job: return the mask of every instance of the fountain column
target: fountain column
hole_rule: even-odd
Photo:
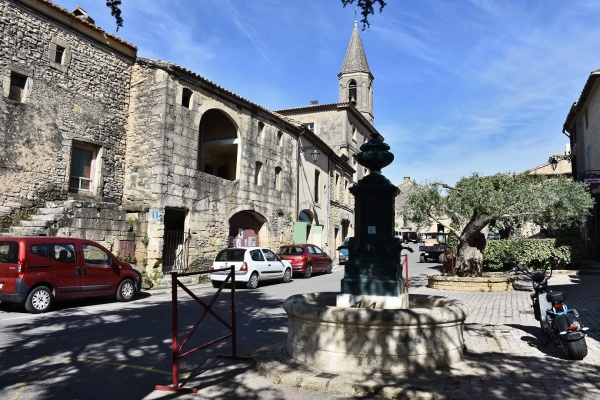
[[[341,282],[341,294],[355,296],[361,295],[376,296],[400,296],[404,291],[404,280],[402,276],[400,253],[402,246],[399,238],[394,237],[395,219],[395,198],[399,192],[398,188],[394,185],[381,173],[381,169],[393,162],[394,156],[389,150],[390,146],[384,143],[380,135],[374,135],[369,141],[361,146],[361,152],[354,156],[359,164],[369,169],[370,173],[349,189],[351,193],[355,198],[355,236],[349,240],[349,261],[345,267],[345,275]],[[351,299],[347,300],[352,303]]]

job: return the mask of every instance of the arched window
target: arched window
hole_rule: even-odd
[[[236,161],[238,149],[237,132],[237,128],[227,114],[218,109],[212,109],[205,112],[200,121],[198,146],[197,161],[197,169],[224,179],[232,180],[236,180]]]
[[[356,105],[357,101],[357,85],[355,80],[351,80],[349,81],[348,90],[348,101],[352,103],[354,105]]]
[[[262,137],[265,125],[263,122],[258,122],[257,136],[260,138],[261,137]]]
[[[259,161],[257,161],[255,165],[255,175],[254,184],[260,186],[262,185],[262,168],[263,164]]]
[[[280,191],[282,190],[282,170],[280,167],[276,167],[275,170],[274,189]]]
[[[191,89],[183,87],[182,92],[181,104],[183,107],[190,108],[192,93],[193,93]]]

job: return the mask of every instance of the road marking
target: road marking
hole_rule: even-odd
[[[25,380],[19,387],[16,391],[15,395],[10,399],[12,400],[17,400],[20,396],[22,391],[29,383],[38,369],[40,365],[41,365],[50,357],[46,356],[45,356],[40,359],[40,362],[35,365],[34,365],[33,369],[27,376]]]
[[[22,382],[10,400],[18,400],[20,397],[24,389],[29,385],[40,366],[49,360],[54,359],[58,359],[65,360],[72,363],[76,362],[100,365],[116,366],[120,368],[126,368],[144,371],[172,377],[172,372],[144,366],[128,364],[110,361],[96,360],[88,359],[79,357],[75,358],[68,356],[43,356],[36,361],[38,361],[33,367],[31,371],[27,376],[24,382]],[[179,374],[179,379],[183,380],[187,379],[192,375],[189,373],[185,373],[183,374]]]

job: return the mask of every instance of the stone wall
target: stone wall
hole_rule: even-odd
[[[131,59],[59,22],[51,16],[57,10],[50,10],[47,16],[37,13],[18,3],[2,1],[0,5],[0,69],[2,89],[0,99],[0,202],[0,231],[43,205],[44,200],[67,199],[72,141],[89,144],[98,148],[98,178],[92,195],[119,203],[122,196],[125,143],[125,131]],[[9,99],[11,73],[27,78],[26,90],[21,101]],[[57,63],[53,51],[58,46],[64,49],[63,61]],[[41,3],[40,7],[51,7]]]
[[[184,73],[168,63],[139,60],[133,71],[126,165],[124,203],[126,209],[147,214],[149,240],[147,257],[149,267],[158,265],[163,251],[166,209],[177,209],[185,213],[185,230],[190,232],[189,262],[202,269],[210,266],[217,251],[228,246],[230,217],[245,210],[264,221],[260,231],[260,245],[275,248],[281,244],[291,241],[296,197],[296,160],[294,156],[294,141],[282,120],[261,118],[256,106],[240,98],[216,95],[220,88],[190,73]],[[228,117],[237,129],[236,179],[220,178],[199,170],[197,166],[199,129],[202,116],[210,110],[218,110]],[[254,185],[255,161],[261,161],[265,167],[263,185]],[[179,101],[182,87],[193,90],[192,103],[185,108]],[[281,191],[273,188],[274,169],[277,165],[283,170]],[[264,123],[262,137],[257,136],[258,121]],[[279,131],[284,132],[280,143],[277,138]],[[157,211],[154,218],[148,215],[152,209]]]

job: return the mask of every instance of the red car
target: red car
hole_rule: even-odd
[[[291,261],[293,274],[302,274],[306,278],[310,278],[313,272],[324,272],[328,274],[332,273],[332,261],[331,257],[316,245],[308,244],[296,244],[292,245],[285,245],[280,247],[277,252],[278,256],[282,259]]]
[[[0,302],[5,303],[17,303],[24,304],[27,311],[34,313],[48,312],[55,300],[70,299],[98,296],[115,296],[118,301],[131,301],[141,288],[141,274],[128,263],[119,260],[109,251],[99,244],[89,240],[64,237],[29,236],[31,237],[0,237]]]

